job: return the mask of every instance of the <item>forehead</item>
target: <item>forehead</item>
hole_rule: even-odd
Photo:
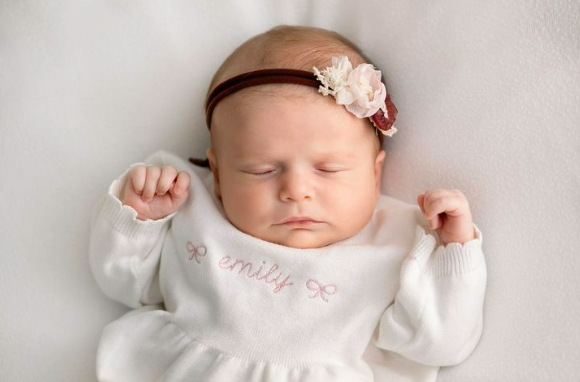
[[[296,150],[313,152],[330,156],[351,156],[368,151],[372,151],[372,147],[377,139],[367,119],[360,119],[351,114],[342,105],[337,105],[333,97],[325,97],[318,93],[316,89],[293,85],[267,85],[241,91],[230,96],[220,102],[214,112],[212,128],[212,142],[217,151],[227,152],[231,154],[249,156],[269,155],[273,152],[283,152]]]

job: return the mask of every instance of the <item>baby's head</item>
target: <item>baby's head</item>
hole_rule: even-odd
[[[241,231],[267,241],[295,248],[313,248],[325,246],[349,238],[361,230],[371,219],[380,190],[381,171],[385,156],[374,128],[368,118],[357,118],[331,96],[325,97],[314,87],[292,84],[275,83],[249,87],[235,92],[220,100],[211,114],[211,148],[206,151],[213,174],[216,196],[221,199],[228,220]],[[210,86],[208,94],[219,84],[243,73],[272,68],[296,69],[311,72],[314,66],[323,69],[331,65],[332,57],[346,55],[354,67],[367,61],[355,46],[339,35],[322,29],[281,26],[252,38],[233,52],[218,70]]]

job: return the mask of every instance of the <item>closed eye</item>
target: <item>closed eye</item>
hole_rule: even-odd
[[[264,171],[243,171],[244,173],[255,176],[264,176],[272,173],[276,171],[274,170],[268,170]]]
[[[319,168],[318,170],[325,173],[337,173],[343,171],[345,171],[345,169],[339,168]]]

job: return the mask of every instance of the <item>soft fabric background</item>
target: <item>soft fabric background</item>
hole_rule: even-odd
[[[360,45],[382,70],[399,111],[398,134],[386,143],[387,157],[383,188],[386,193],[414,204],[416,195],[430,188],[459,188],[468,196],[475,221],[483,232],[489,272],[483,337],[472,356],[460,366],[442,369],[438,381],[578,381],[580,377],[580,281],[580,130],[580,6],[577,0],[401,1],[212,0],[198,1],[1,0],[0,4],[0,289],[3,303],[0,312],[0,381],[94,381],[96,347],[102,328],[127,310],[103,296],[90,274],[87,256],[90,216],[96,200],[125,168],[161,148],[186,156],[202,156],[209,141],[202,112],[204,94],[213,72],[234,47],[253,35],[280,23],[312,25],[337,30]]]

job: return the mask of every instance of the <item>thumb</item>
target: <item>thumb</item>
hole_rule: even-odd
[[[424,214],[425,214],[424,203],[424,199],[425,195],[424,193],[417,195],[417,202],[420,208],[423,213]]]

